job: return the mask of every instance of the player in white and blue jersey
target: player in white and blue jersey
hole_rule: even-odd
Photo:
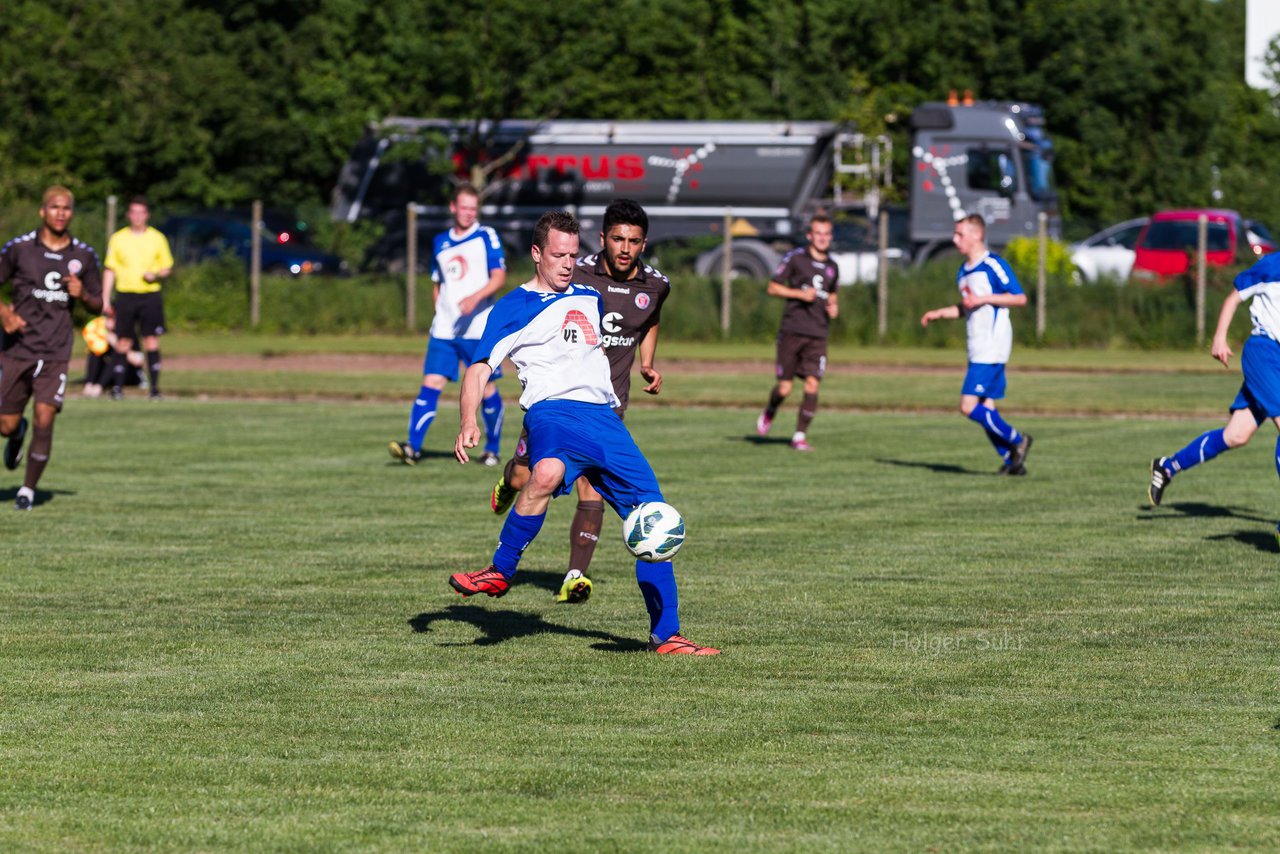
[[[507,516],[491,564],[478,572],[452,574],[449,584],[464,597],[482,592],[494,598],[506,594],[522,554],[542,528],[551,498],[568,493],[578,478],[584,475],[621,518],[642,502],[664,500],[655,475],[614,408],[619,405],[601,335],[602,299],[597,289],[572,283],[579,244],[579,224],[571,214],[555,211],[543,215],[535,227],[532,250],[535,277],[497,302],[461,386],[461,427],[455,443],[455,457],[464,464],[481,437],[475,413],[493,365],[508,357],[516,366],[522,388],[520,406],[524,410],[532,475]],[[650,619],[649,649],[660,654],[715,655],[719,650],[694,644],[680,634],[678,598],[673,564],[636,561],[636,575]]]
[[[409,420],[407,442],[392,441],[387,447],[392,457],[411,466],[417,463],[428,430],[437,413],[439,398],[448,381],[458,380],[460,363],[469,366],[493,303],[493,296],[505,282],[505,260],[501,242],[494,229],[478,224],[479,198],[475,188],[464,184],[457,189],[449,208],[455,220],[452,227],[434,238],[431,263],[435,312],[424,362],[422,386],[414,402]],[[489,466],[498,465],[504,407],[494,382],[487,384],[482,407],[488,437],[482,461]],[[501,378],[500,365],[495,369],[492,380]]]
[[[1005,368],[1012,350],[1012,327],[1008,310],[1026,304],[1027,298],[1008,263],[987,249],[985,242],[985,221],[977,214],[964,217],[955,224],[953,242],[964,258],[957,274],[957,283],[961,296],[960,303],[925,312],[920,321],[923,327],[938,319],[966,319],[968,368],[960,396],[960,412],[981,426],[1002,460],[998,475],[1024,475],[1026,457],[1033,440],[1004,421],[996,407],[995,401],[1003,399],[1006,389]]]
[[[1230,325],[1238,306],[1248,299],[1253,331],[1243,346],[1241,361],[1244,382],[1231,406],[1226,426],[1203,434],[1172,455],[1158,457],[1152,461],[1148,496],[1153,506],[1159,506],[1164,492],[1175,475],[1215,457],[1224,451],[1245,445],[1265,420],[1272,419],[1280,429],[1280,252],[1265,257],[1235,277],[1234,290],[1224,299],[1211,347],[1211,355],[1228,368],[1234,354],[1227,340]],[[1275,462],[1280,475],[1280,441],[1278,437]]]

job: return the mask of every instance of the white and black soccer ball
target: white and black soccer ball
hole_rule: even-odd
[[[685,537],[685,523],[679,512],[667,503],[654,501],[640,504],[630,512],[623,524],[623,535],[626,546],[638,559],[649,562],[661,562],[671,560],[682,547]]]

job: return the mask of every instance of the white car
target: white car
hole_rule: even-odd
[[[1095,234],[1084,240],[1071,246],[1073,268],[1072,279],[1074,284],[1095,284],[1101,279],[1107,279],[1122,283],[1126,282],[1133,267],[1135,256],[1134,248],[1143,229],[1148,224],[1149,218],[1143,217],[1122,222]]]
[[[878,282],[879,260],[878,251],[840,251],[832,250],[829,255],[836,261],[839,274],[838,285],[843,286],[858,284],[873,285]],[[886,256],[890,268],[907,266],[910,259],[909,254],[899,247],[887,247]]]
[[[857,284],[873,285],[878,282],[879,264],[878,241],[878,224],[863,211],[843,212],[835,218],[831,256],[838,265],[840,287]],[[886,258],[890,269],[907,267],[911,260],[911,252],[903,247],[909,245],[907,230],[909,220],[904,209],[892,208],[889,212],[889,231]]]

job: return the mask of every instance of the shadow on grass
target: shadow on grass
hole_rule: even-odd
[[[38,508],[45,504],[50,503],[59,495],[72,496],[78,494],[73,490],[47,490],[36,488],[33,505],[33,509]],[[12,504],[15,500],[18,492],[18,486],[8,489],[0,490],[0,503],[8,503]]]
[[[1199,502],[1179,502],[1175,503],[1164,503],[1158,508],[1143,506],[1139,509],[1144,512],[1136,518],[1147,521],[1168,520],[1186,517],[1197,518],[1230,518],[1272,524],[1275,520],[1261,516],[1244,508],[1216,505]],[[1174,514],[1156,513],[1157,510],[1171,510]]]
[[[446,460],[456,465],[457,463],[452,452],[448,451],[433,450],[423,449],[420,453],[418,464],[433,460],[441,459]],[[406,465],[403,461],[393,458],[388,454],[386,465],[393,467],[402,467]],[[478,456],[473,462],[478,463]]]
[[[493,610],[476,604],[452,604],[437,612],[419,614],[407,621],[416,633],[429,633],[433,625],[440,622],[466,623],[481,632],[482,636],[468,643],[443,642],[440,646],[491,646],[510,640],[545,634],[555,634],[598,640],[590,646],[594,649],[609,652],[637,652],[646,650],[646,642],[618,636],[605,632],[561,626],[544,620],[540,615],[508,609]]]
[[[996,476],[996,471],[987,471],[973,470],[952,464],[893,459],[877,458],[875,462],[882,464],[914,468],[923,468],[936,473],[986,476],[984,475]]]
[[[731,440],[738,440],[759,446],[776,445],[790,445],[790,437],[780,437],[762,436],[750,434],[739,437],[734,436],[728,437]]]
[[[1245,545],[1253,547],[1259,551],[1267,553],[1280,553],[1280,545],[1274,531],[1240,530],[1232,533],[1210,536],[1206,540],[1215,541],[1233,540]]]

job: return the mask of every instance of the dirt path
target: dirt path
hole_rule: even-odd
[[[328,353],[292,353],[275,355],[213,354],[201,355],[166,355],[166,368],[191,372],[210,371],[250,372],[345,373],[361,374],[378,373],[413,375],[421,370],[421,355]],[[765,360],[660,360],[664,375],[712,374],[731,375],[768,375],[772,373],[772,363]],[[913,365],[877,362],[836,362],[828,364],[827,373],[833,375],[957,375],[964,371],[963,357],[959,355],[954,365]],[[1050,368],[1018,366],[1017,372],[1066,375],[1099,374],[1129,375],[1151,372],[1142,369]]]

